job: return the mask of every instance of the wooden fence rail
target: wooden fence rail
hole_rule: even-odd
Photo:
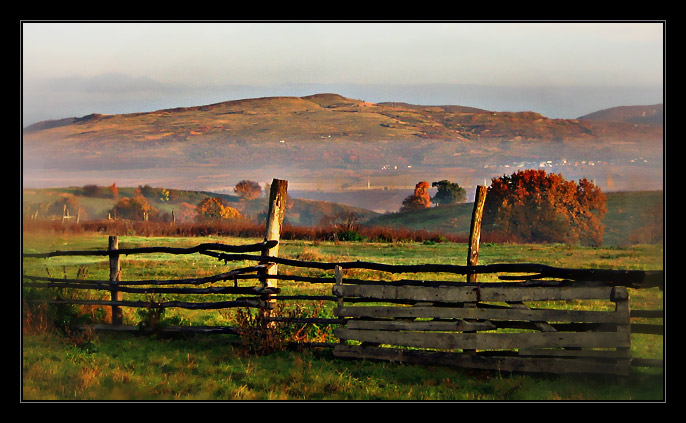
[[[212,310],[239,307],[255,307],[270,322],[309,323],[334,326],[339,342],[327,344],[337,356],[451,364],[469,367],[518,371],[626,373],[631,365],[662,366],[661,360],[632,360],[630,352],[631,333],[663,334],[662,324],[631,323],[632,318],[663,319],[662,310],[630,310],[628,289],[664,288],[664,271],[590,269],[567,269],[532,263],[477,265],[478,237],[470,249],[467,265],[443,264],[395,265],[360,261],[344,262],[313,262],[279,257],[279,236],[285,208],[286,182],[274,179],[264,242],[247,245],[207,243],[188,248],[151,247],[119,249],[116,237],[111,237],[107,250],[61,251],[22,254],[26,258],[46,259],[61,256],[107,256],[110,260],[110,280],[85,280],[23,275],[23,286],[33,288],[61,288],[110,291],[111,300],[43,299],[39,301],[112,307],[112,330],[125,329],[121,320],[121,307],[165,309],[170,307],[197,310]],[[123,281],[119,256],[146,253],[201,254],[224,262],[253,261],[258,263],[207,277],[175,279]],[[335,305],[334,318],[280,317],[270,313],[277,301],[303,301],[332,301]],[[210,302],[123,300],[121,294],[225,294],[246,296],[230,300]],[[331,285],[331,295],[283,295],[277,284],[280,280]],[[466,276],[465,280],[390,279],[383,274],[439,273]],[[300,276],[277,272],[277,265],[334,272],[331,276]],[[164,328],[171,332],[196,331],[239,334],[235,327]],[[378,280],[344,278],[345,270],[361,269],[380,272]],[[588,300],[610,302],[606,311],[579,309],[578,303]],[[476,282],[478,274],[497,274],[497,282]],[[257,279],[257,286],[238,286],[238,280]],[[233,280],[233,286],[197,286]],[[572,308],[558,305],[576,303]]]

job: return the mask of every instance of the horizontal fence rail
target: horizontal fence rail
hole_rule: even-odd
[[[180,254],[190,254],[199,253],[211,250],[239,253],[246,252],[257,252],[272,248],[278,244],[278,241],[271,240],[259,243],[246,245],[229,245],[218,243],[203,243],[191,248],[165,247],[147,247],[111,250],[60,251],[44,253],[23,253],[21,257],[32,258],[45,258],[61,256],[100,256],[123,255],[136,254],[157,253]]]
[[[266,259],[270,262],[291,266],[327,270],[333,270],[337,267],[344,269],[356,269],[373,270],[394,273],[449,273],[461,275],[501,273],[533,273],[533,275],[519,275],[499,276],[503,280],[531,280],[547,278],[561,278],[576,281],[600,281],[612,285],[646,288],[656,287],[663,288],[664,275],[663,271],[618,270],[596,269],[568,269],[530,263],[498,264],[467,266],[443,264],[398,265],[359,261],[349,262],[314,262],[274,257],[269,257],[241,254],[227,254],[203,250],[202,254],[208,255],[224,261],[255,260],[260,261]]]

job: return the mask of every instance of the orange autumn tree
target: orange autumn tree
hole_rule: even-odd
[[[146,198],[141,195],[136,195],[130,198],[126,197],[118,200],[114,207],[110,210],[110,214],[120,219],[137,220],[147,220],[154,221],[158,219],[159,215],[159,211],[148,202]]]
[[[216,197],[207,197],[200,202],[196,207],[197,214],[195,219],[200,222],[215,221],[237,218],[241,217],[240,213],[234,208],[229,206],[222,198]]]
[[[596,246],[601,244],[604,231],[602,220],[607,211],[607,198],[598,187],[586,179],[581,179],[578,184],[564,179],[561,174],[548,174],[543,170],[523,170],[511,175],[493,178],[487,194],[484,210],[483,225],[485,231],[499,232],[522,242],[555,242]]]
[[[425,181],[420,181],[422,182],[417,183],[415,187],[414,193],[403,200],[400,212],[404,212],[409,211],[418,210],[430,207],[431,201],[429,193],[429,183]]]

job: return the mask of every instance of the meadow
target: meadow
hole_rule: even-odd
[[[446,367],[338,359],[326,348],[281,348],[266,352],[253,351],[233,335],[151,335],[107,332],[65,333],[54,329],[49,322],[34,319],[22,330],[22,400],[27,401],[98,401],[102,400],[153,401],[181,400],[198,401],[252,400],[257,401],[551,401],[664,401],[664,373],[661,369],[634,367],[629,377],[586,375],[539,375],[478,371]],[[629,246],[592,248],[553,244],[516,244],[483,242],[480,249],[479,264],[508,263],[540,263],[558,267],[645,270],[663,270],[663,244],[638,244]],[[361,260],[392,264],[465,263],[468,245],[458,242],[360,242],[284,240],[280,249],[280,257],[328,262]],[[213,275],[248,263],[224,263],[203,255],[146,254],[122,257],[122,280],[178,278]],[[45,259],[23,259],[22,272],[33,275],[73,278],[84,273],[90,279],[108,279],[107,258],[71,256]],[[60,233],[49,231],[23,232],[23,253],[107,248],[107,235],[98,232]],[[151,246],[189,247],[205,242],[244,244],[259,242],[260,238],[154,236],[120,235],[120,248]],[[178,325],[232,325],[238,323],[234,311],[202,311],[169,309],[164,316],[166,321]],[[664,345],[663,336],[634,334],[632,338],[632,357],[663,359]],[[632,308],[650,309],[663,308],[663,291],[654,288],[645,290],[630,290]],[[279,285],[285,294],[306,292],[330,295],[332,286],[280,281]],[[303,306],[307,312],[330,318],[333,304],[315,302]],[[334,342],[325,327],[310,327],[306,329],[314,341]],[[327,272],[280,266],[279,272],[316,277]],[[135,325],[145,319],[145,314],[124,308],[124,324]],[[107,319],[106,315],[91,308],[82,310],[96,319]],[[36,293],[24,290],[25,297]]]

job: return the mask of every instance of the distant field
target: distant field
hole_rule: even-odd
[[[359,215],[359,223],[369,226],[381,226],[401,229],[420,230],[465,236],[469,233],[473,203],[467,203],[437,207],[415,212],[379,214],[366,209],[328,201],[321,201],[293,198],[293,206],[286,212],[286,222],[294,225],[305,226],[317,226],[324,217],[352,211]],[[663,201],[663,191],[606,192],[608,199],[608,212],[604,218],[605,230],[603,246],[619,246],[637,242],[656,242],[641,234],[642,229],[654,224],[662,225]],[[23,200],[24,213],[30,213],[39,205],[56,201],[62,193],[68,193],[76,196],[81,206],[86,210],[88,218],[97,219],[107,218],[108,212],[114,205],[114,199],[105,197],[84,197],[81,186],[68,188],[23,190]],[[247,216],[253,218],[266,209],[266,198],[263,197],[243,203],[234,195],[197,191],[170,190],[172,194],[170,201],[164,201],[154,194],[147,197],[151,205],[164,213],[178,212],[181,203],[195,205],[208,196],[218,196],[224,198],[231,206],[236,208]],[[398,190],[390,191],[377,190],[374,194],[380,203],[385,203],[399,199]],[[120,188],[120,197],[129,197],[134,195],[134,188]],[[336,199],[336,195],[322,198]]]

